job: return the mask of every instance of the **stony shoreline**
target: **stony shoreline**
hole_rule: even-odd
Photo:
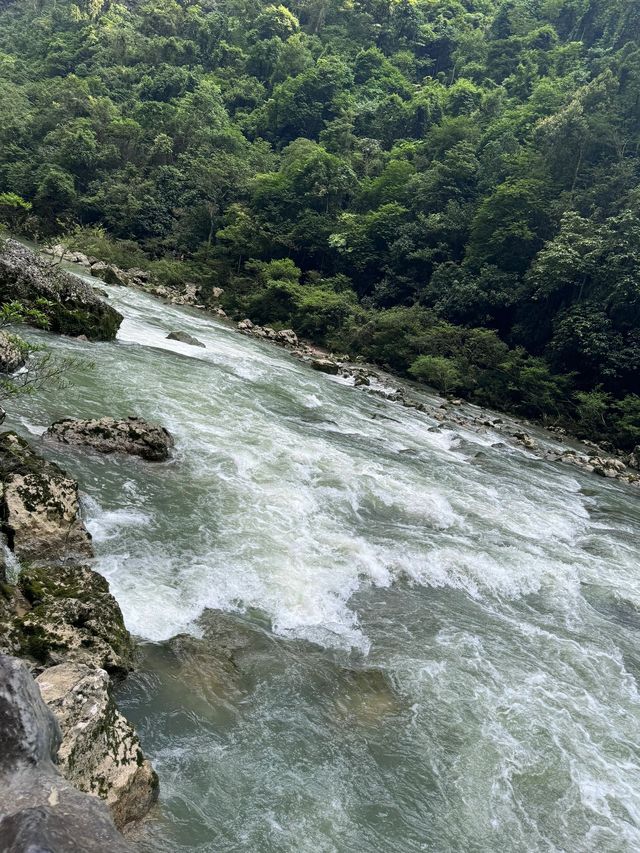
[[[144,817],[158,797],[158,777],[143,753],[134,727],[119,713],[113,698],[113,685],[133,669],[135,647],[107,581],[91,568],[94,554],[90,535],[80,515],[78,483],[14,432],[0,433],[0,723],[3,729],[4,754],[0,756],[0,840],[22,845],[3,849],[49,849],[48,840],[53,839],[51,849],[74,851],[130,850],[118,831]],[[7,240],[0,251],[0,298],[44,313],[52,331],[97,340],[114,339],[122,317],[86,284],[15,241]],[[121,421],[62,422],[51,427],[49,438],[103,452],[125,452],[151,459],[166,459],[173,440],[163,429],[132,418]],[[18,367],[11,350],[15,338],[7,334],[0,342],[0,372],[10,377]],[[0,409],[0,424],[6,415]]]
[[[20,660],[39,686],[42,698],[56,720],[62,734],[57,752],[57,768],[64,778],[82,792],[104,799],[118,828],[143,818],[158,796],[158,778],[142,752],[136,732],[117,709],[112,696],[113,682],[124,678],[133,669],[134,645],[106,580],[91,568],[93,550],[90,536],[80,516],[77,484],[62,469],[42,457],[14,432],[0,433],[0,480],[2,484],[2,526],[4,563],[0,568],[0,653]],[[0,799],[0,813],[6,814],[12,807]]]
[[[495,430],[506,440],[544,460],[576,466],[583,471],[640,488],[640,444],[630,454],[620,450],[607,450],[592,442],[584,441],[559,428],[552,429],[504,414],[486,411],[460,400],[439,398],[437,403],[429,404],[415,398],[415,389],[409,381],[390,375],[376,366],[335,356],[327,350],[300,339],[292,329],[279,330],[255,324],[248,318],[235,322],[228,317],[222,308],[213,304],[205,305],[196,284],[186,283],[181,292],[155,283],[148,272],[138,269],[124,270],[78,252],[68,251],[62,244],[44,250],[61,260],[88,268],[91,275],[103,278],[108,283],[136,288],[175,305],[190,307],[205,311],[235,327],[241,333],[286,348],[293,356],[308,362],[313,369],[352,381],[352,385],[408,408],[428,414],[444,427],[461,427],[477,431]],[[544,442],[537,441],[529,432],[523,431],[522,427],[547,437]],[[212,295],[215,302],[225,291],[215,287]]]

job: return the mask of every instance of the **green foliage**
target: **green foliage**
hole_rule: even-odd
[[[409,372],[413,378],[433,386],[445,395],[453,391],[461,385],[461,375],[453,360],[440,356],[434,356],[422,355],[417,358],[409,368]]]
[[[116,240],[111,237],[103,227],[97,226],[91,227],[77,227],[65,235],[64,242],[71,250],[83,252],[88,256],[97,258],[106,263],[113,264],[124,269],[134,267],[147,266],[148,258],[137,243],[130,241]]]
[[[28,307],[17,301],[0,304],[0,329],[24,323],[45,329],[49,327],[49,321],[44,311],[37,308]],[[51,304],[42,302],[42,309],[46,308]]]
[[[224,307],[263,322],[292,325],[300,333],[406,372],[422,357],[446,360],[459,377],[455,389],[477,400],[537,417],[561,419],[631,445],[637,442],[634,402],[640,368],[640,148],[638,17],[635,3],[583,0],[345,3],[334,0],[238,3],[147,2],[123,4],[86,0],[13,0],[0,16],[0,223],[13,230],[53,239],[70,231],[72,247],[122,267],[145,266],[169,286],[188,280],[224,288]]]

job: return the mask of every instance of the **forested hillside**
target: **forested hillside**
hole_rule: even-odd
[[[152,0],[122,4],[88,0],[5,0],[0,10],[0,214],[7,227],[44,238],[71,234],[74,245],[128,265],[148,263],[165,283],[188,279],[208,288],[223,286],[226,310],[262,322],[292,326],[299,334],[489,405],[571,426],[583,434],[631,447],[640,441],[640,3],[634,0],[290,0],[285,7],[256,0]]]

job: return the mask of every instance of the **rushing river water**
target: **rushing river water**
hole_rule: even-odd
[[[164,305],[134,291],[110,288],[112,303],[126,315],[117,343],[91,345],[46,336],[54,350],[92,358],[94,370],[79,370],[67,392],[42,392],[13,406],[15,424],[32,437],[58,416],[139,415],[165,424],[177,438],[174,460],[161,465],[52,447],[47,450],[78,478],[98,555],[96,568],[108,578],[130,630],[144,641],[139,670],[120,691],[120,700],[161,777],[161,805],[139,835],[143,853],[187,851],[269,853],[509,853],[517,851],[636,851],[640,849],[640,625],[639,494],[631,489],[534,458],[514,449],[491,447],[501,436],[435,428],[429,417],[394,405],[310,369],[279,349],[244,337],[204,316]],[[204,350],[164,339],[177,328],[206,342]]]

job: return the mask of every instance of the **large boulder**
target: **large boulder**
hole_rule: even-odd
[[[106,805],[98,799],[78,791],[58,773],[53,763],[60,741],[60,730],[52,713],[48,710],[32,677],[25,666],[13,658],[0,654],[0,730],[2,734],[2,748],[0,752],[0,853],[106,853],[131,853],[132,849],[118,832]]]
[[[61,562],[93,556],[90,536],[80,517],[77,483],[66,475],[64,471],[53,463],[46,461],[32,450],[29,444],[15,434],[10,432],[0,434],[0,477],[2,489],[2,530],[6,536],[10,548],[19,559],[33,562],[52,561]]]
[[[316,358],[311,361],[311,366],[314,370],[332,375],[337,375],[340,370],[339,364],[331,359],[327,358]]]
[[[0,302],[18,301],[27,307],[36,308],[47,316],[51,331],[74,336],[84,334],[91,340],[113,340],[123,319],[118,312],[100,298],[88,283],[62,269],[47,258],[36,253],[14,240],[5,240],[0,247]]]
[[[132,669],[133,647],[119,605],[110,592],[107,580],[85,565],[57,566],[27,566],[22,569],[14,588],[9,590],[13,598],[4,605],[10,607],[4,618],[4,626],[0,616],[0,635],[4,637],[4,646],[11,652],[27,659],[35,671],[67,661],[73,661],[104,669],[115,677],[123,677]]]
[[[131,417],[119,420],[107,417],[100,419],[88,420],[66,419],[53,423],[46,433],[46,437],[69,445],[86,446],[95,451],[107,454],[116,452],[139,456],[148,461],[166,461],[174,442],[169,432],[161,426],[149,423],[137,417]]]
[[[90,274],[95,277],[110,285],[125,286],[129,285],[129,276],[127,272],[112,264],[109,264],[99,261],[93,263],[90,268]]]
[[[56,718],[62,733],[62,739],[57,754],[57,763],[62,775],[78,789],[104,799],[110,809],[117,826],[121,828],[129,822],[143,818],[158,797],[158,778],[150,764],[144,757],[136,734],[132,726],[120,713],[113,702],[108,674],[103,669],[94,669],[82,664],[68,662],[46,669],[37,679],[43,699]]]
[[[167,339],[177,341],[189,345],[205,348],[205,344],[196,338],[189,334],[181,331],[174,331],[176,332],[171,332],[167,335]]]

